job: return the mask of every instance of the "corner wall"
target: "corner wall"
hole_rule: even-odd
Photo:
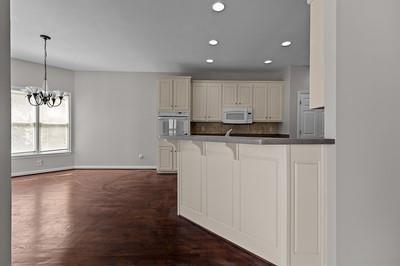
[[[6,266],[11,265],[11,202],[10,163],[10,118],[11,117],[10,110],[10,4],[9,0],[0,0],[0,266]]]
[[[400,36],[399,32],[400,22],[400,1],[396,0],[370,1],[360,0],[338,0],[337,15],[337,142],[337,266],[362,266],[375,265],[396,266],[400,265],[400,144],[399,134],[400,130],[399,107],[400,92],[399,83]]]
[[[42,155],[25,157],[12,157],[12,175],[15,176],[50,171],[67,169],[71,169],[74,164],[74,149],[71,154]],[[11,59],[11,82],[12,86],[20,87],[31,86],[36,86],[41,87],[43,80],[43,65],[15,59]],[[49,67],[49,84],[50,88],[54,88],[65,91],[70,92],[72,100],[72,105],[74,105],[75,96],[74,91],[74,72],[69,70],[53,67]],[[74,128],[74,109],[72,106],[72,128]],[[38,166],[37,161],[42,159],[43,163],[43,166]],[[72,141],[74,141],[74,136],[71,137]]]

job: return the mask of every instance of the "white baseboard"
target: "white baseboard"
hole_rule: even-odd
[[[70,166],[66,167],[54,168],[35,170],[29,171],[14,172],[10,175],[13,177],[29,175],[47,173],[61,171],[67,170],[82,169],[106,169],[119,170],[117,169],[124,170],[154,170],[158,167],[152,165],[146,166],[99,166],[91,165],[93,166],[88,166],[84,165],[86,166]]]
[[[64,167],[54,168],[44,169],[29,171],[14,172],[10,175],[13,177],[29,175],[45,173],[52,172],[62,171],[67,170],[71,170],[75,168],[72,166],[67,166],[69,167]]]
[[[156,166],[151,165],[139,166],[124,166],[106,165],[100,165],[102,166],[96,165],[81,165],[77,166],[74,166],[74,169],[106,169],[119,170],[117,169],[126,170],[130,170],[128,169],[135,170],[154,170],[158,167]]]

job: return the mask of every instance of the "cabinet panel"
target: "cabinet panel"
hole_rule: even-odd
[[[254,85],[253,94],[253,117],[254,121],[267,121],[268,119],[267,101],[268,97],[267,98],[268,90],[268,83],[258,83]]]
[[[269,121],[282,121],[282,108],[283,110],[282,101],[283,85],[281,84],[270,84],[269,88],[268,97],[268,115]]]
[[[250,83],[240,83],[238,86],[237,95],[237,99],[238,105],[245,106],[252,106],[252,84]]]
[[[206,195],[207,203],[206,207],[207,213],[206,212],[207,217],[217,222],[229,227],[233,227],[233,155],[231,150],[222,143],[207,143],[206,172]]]
[[[207,87],[207,95],[206,99],[207,103],[207,120],[210,121],[220,121],[221,119],[221,113],[222,109],[221,102],[221,89],[222,85],[217,83],[209,83]]]
[[[160,80],[159,83],[159,104],[158,102],[160,112],[171,111],[173,110],[173,81],[168,79],[165,80]]]
[[[293,266],[300,266],[304,265],[315,266],[323,265],[322,261],[323,245],[323,233],[325,230],[324,223],[324,209],[325,203],[323,195],[325,181],[323,177],[322,161],[322,153],[321,146],[301,145],[293,145],[291,148],[291,226],[291,253]]]
[[[174,91],[173,89],[174,101],[174,109],[177,111],[189,111],[189,106],[190,84],[190,80],[186,79],[174,79],[173,81],[173,85]]]
[[[179,181],[180,183],[180,196],[179,196],[181,207],[189,211],[193,214],[197,214],[197,215],[202,213],[202,177],[203,173],[202,168],[202,159],[201,152],[198,147],[194,144],[190,142],[181,142],[180,157]]]
[[[174,151],[172,145],[170,146],[159,146],[159,164],[158,171],[172,171],[174,170],[173,161]]]
[[[236,106],[237,104],[237,84],[235,83],[223,83],[223,106]]]
[[[205,83],[197,83],[199,84],[194,83],[193,85],[192,94],[192,120],[195,121],[206,121],[207,119],[207,114],[206,110],[207,104],[207,84]]]
[[[324,107],[325,73],[325,54],[324,27],[325,23],[324,18],[324,10],[325,0],[313,0],[310,5],[310,108],[317,108]]]

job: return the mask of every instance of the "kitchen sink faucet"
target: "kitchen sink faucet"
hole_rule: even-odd
[[[232,128],[228,130],[225,135],[226,137],[230,136],[230,135],[233,130]]]

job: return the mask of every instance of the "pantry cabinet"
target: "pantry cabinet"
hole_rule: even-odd
[[[208,122],[221,120],[221,93],[222,83],[197,82],[193,82],[192,89],[193,100],[192,101],[192,120],[195,121],[208,121]]]
[[[256,122],[282,122],[283,98],[283,82],[261,82],[259,83],[254,83],[253,88],[253,120]]]
[[[170,77],[164,78],[159,81],[159,87],[158,100],[159,112],[190,112],[190,99],[191,77],[181,77],[177,76],[175,77]]]

